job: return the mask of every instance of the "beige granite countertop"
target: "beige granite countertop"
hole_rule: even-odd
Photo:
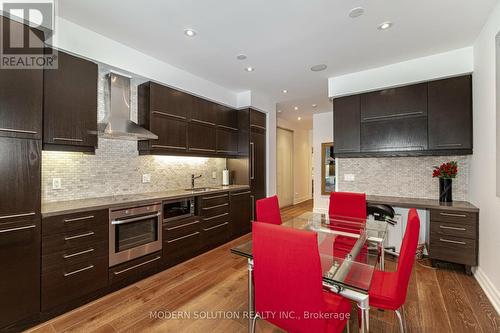
[[[201,192],[193,192],[182,189],[150,193],[145,193],[104,197],[56,202],[42,203],[41,211],[43,217],[50,217],[65,214],[76,213],[94,210],[120,207],[125,205],[159,202],[166,200],[211,194],[229,191],[233,191],[249,189],[249,185],[231,185],[227,186],[214,187],[210,190]]]
[[[385,196],[371,195],[367,195],[367,202],[378,204],[387,204],[396,207],[408,208],[427,209],[438,209],[447,210],[475,212],[479,212],[479,208],[466,201],[455,201],[451,203],[442,203],[438,200],[430,199],[410,198],[400,197]]]

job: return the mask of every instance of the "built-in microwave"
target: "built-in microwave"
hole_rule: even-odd
[[[195,197],[188,197],[188,198],[168,200],[163,202],[163,218],[164,222],[166,222],[184,218],[194,216],[195,212]]]

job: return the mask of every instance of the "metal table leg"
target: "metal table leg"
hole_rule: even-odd
[[[248,332],[252,332],[252,331],[254,312],[255,311],[254,306],[253,274],[253,261],[252,259],[248,259],[248,317],[249,315],[248,322]]]
[[[384,245],[382,242],[380,245],[381,256],[380,259],[380,269],[381,271],[385,271],[385,252]]]
[[[335,285],[331,285],[323,282],[323,286],[331,291],[356,302],[358,306],[360,315],[361,315],[360,322],[359,333],[369,333],[369,298],[368,294],[365,294],[354,290],[346,289],[342,287]]]

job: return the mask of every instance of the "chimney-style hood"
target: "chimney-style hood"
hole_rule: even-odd
[[[104,90],[105,100],[105,109],[106,115],[102,122],[98,124],[99,136],[105,138],[127,140],[155,140],[159,137],[151,132],[141,127],[130,120],[130,78],[111,71],[106,77]]]

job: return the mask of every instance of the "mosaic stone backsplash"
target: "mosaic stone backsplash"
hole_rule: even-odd
[[[430,157],[402,157],[380,158],[344,158],[338,159],[338,190],[343,191],[364,192],[371,195],[378,195],[421,198],[438,199],[439,195],[439,182],[437,178],[432,178],[433,167],[452,160],[457,161],[459,170],[457,177],[453,181],[453,199],[459,201],[468,199],[469,167],[469,156],[432,156]],[[355,181],[349,181],[344,180],[344,174],[355,174]]]
[[[216,186],[222,184],[222,171],[226,164],[226,159],[216,158],[182,157],[166,156],[138,156],[137,142],[133,141],[112,140],[99,138],[98,145],[95,155],[77,153],[42,151],[42,202],[63,201],[126,194],[143,193],[186,188],[191,186],[190,174],[202,174],[202,178],[196,180],[196,186]],[[98,120],[103,119],[105,115],[104,102],[104,75],[110,70],[100,65],[99,71],[98,94]],[[131,86],[131,120],[137,121],[137,85],[143,82],[137,79],[132,79]],[[52,190],[52,178],[61,178],[62,189]],[[151,174],[151,182],[142,184],[142,174]],[[216,172],[216,178],[212,180],[212,172]]]

